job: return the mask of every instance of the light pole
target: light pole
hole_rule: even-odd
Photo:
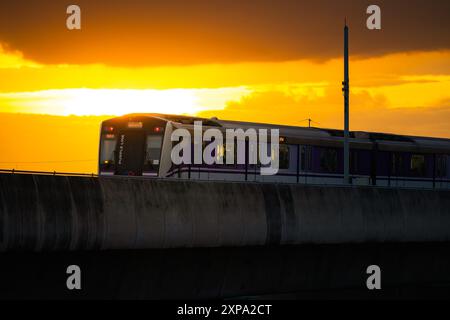
[[[343,87],[342,90],[344,94],[344,184],[350,184],[349,173],[349,65],[348,42],[348,27],[345,22],[344,33],[344,80],[342,83]]]

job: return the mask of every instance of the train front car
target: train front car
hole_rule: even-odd
[[[99,167],[98,171],[99,175],[143,176],[147,176],[158,177],[161,163],[161,156],[167,121],[156,117],[136,114],[110,119],[103,122],[101,126],[99,158]]]

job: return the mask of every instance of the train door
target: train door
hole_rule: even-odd
[[[138,176],[142,175],[143,168],[144,162],[144,155],[145,141],[146,137],[144,131],[127,131],[119,136],[117,158],[117,174],[122,175],[134,175]]]
[[[143,175],[146,176],[154,176],[154,177],[158,176],[160,164],[162,144],[163,140],[163,135],[159,134],[151,134],[147,135],[146,142],[146,150],[144,158],[145,158],[144,165],[144,170]]]

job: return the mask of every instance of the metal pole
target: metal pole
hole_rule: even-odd
[[[349,65],[348,42],[348,27],[345,23],[344,32],[344,80],[342,83],[343,87],[344,99],[344,184],[350,184],[349,175]]]

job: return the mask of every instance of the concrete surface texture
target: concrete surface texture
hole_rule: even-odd
[[[279,184],[215,182],[209,181],[154,180],[137,178],[93,178],[34,175],[0,174],[0,251],[16,250],[43,251],[66,250],[142,249],[159,248],[257,246],[261,245],[371,243],[398,242],[444,242],[450,240],[450,191],[414,190],[355,187],[310,186]]]

